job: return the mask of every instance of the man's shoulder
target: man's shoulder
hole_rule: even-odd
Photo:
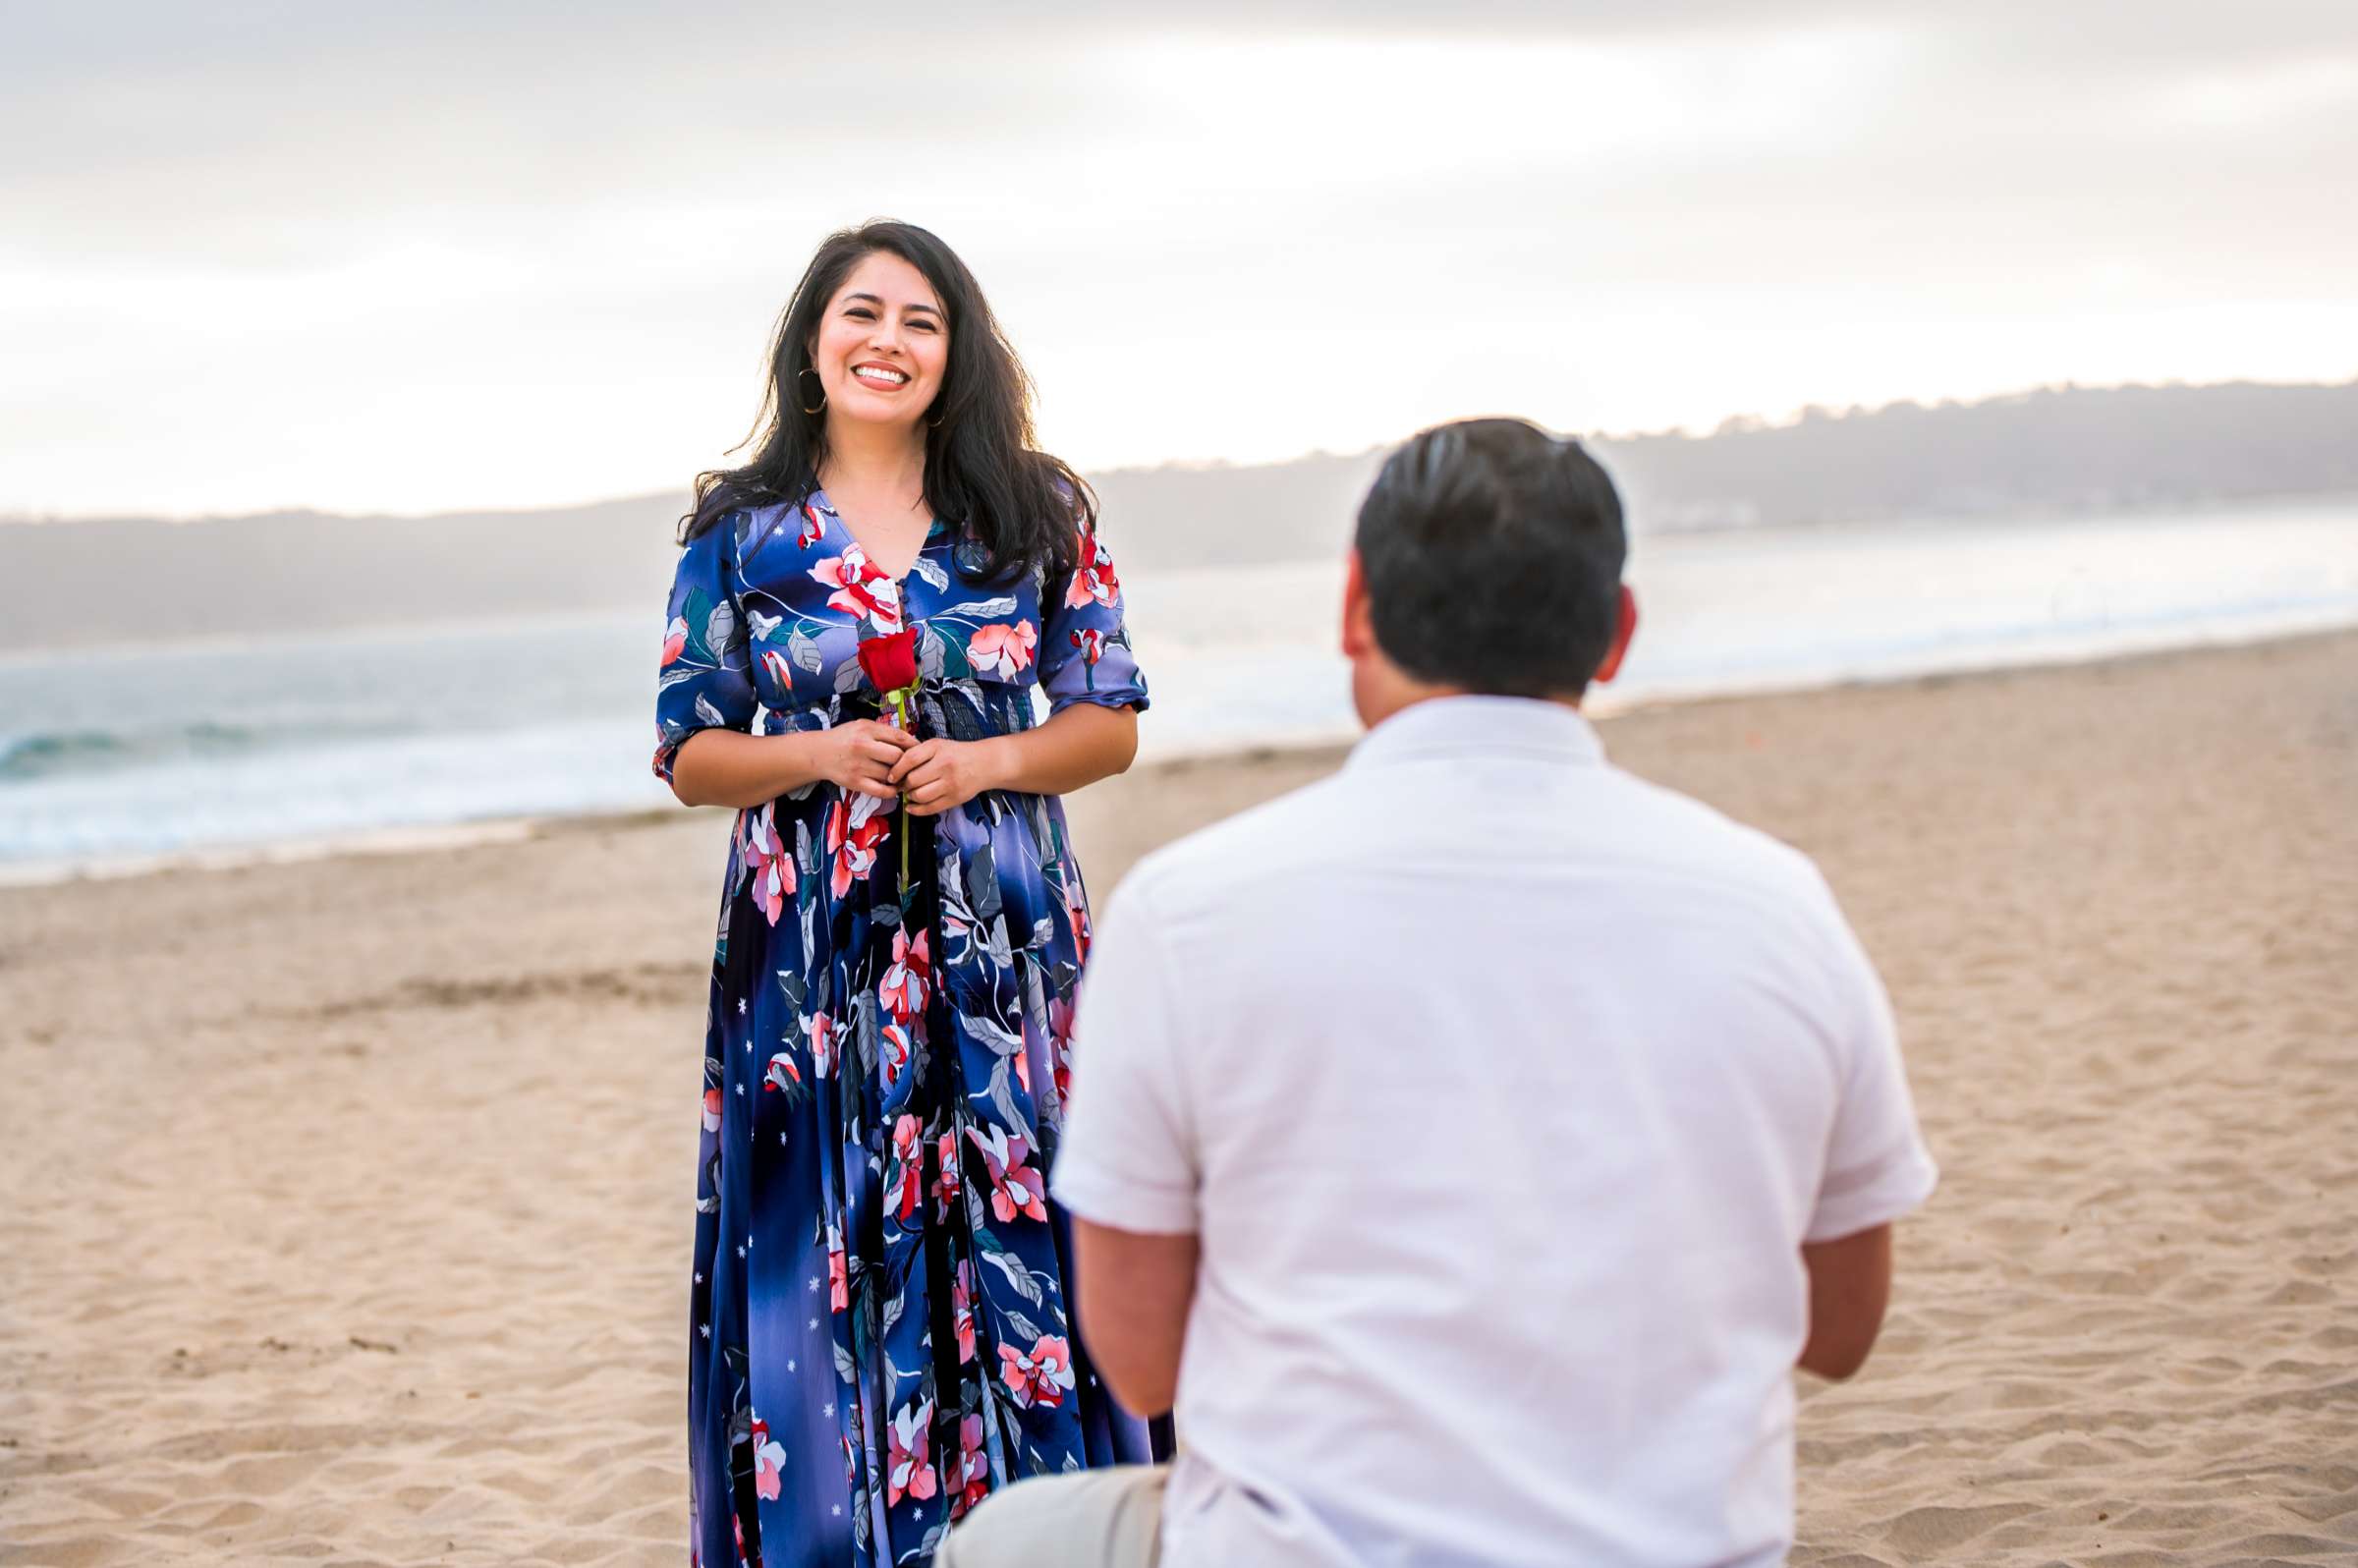
[[[1335,774],[1301,787],[1179,838],[1142,858],[1124,879],[1120,892],[1151,903],[1167,916],[1237,898],[1256,884],[1299,870],[1306,863],[1333,853],[1349,836],[1342,830],[1348,793],[1343,775]]]
[[[1406,851],[1427,867],[1447,864],[1446,879],[1456,881],[1482,869],[1484,856],[1510,853],[1521,863],[1537,858],[1564,866],[1585,863],[1631,887],[1681,885],[1695,894],[1746,906],[1774,921],[1768,928],[1831,932],[1842,920],[1826,880],[1806,852],[1699,800],[1609,764],[1581,770],[1582,781],[1532,803],[1533,812],[1504,829],[1490,805],[1458,793],[1402,799],[1395,780],[1356,775],[1348,768],[1187,835],[1142,858],[1116,894],[1151,908],[1159,921],[1185,924],[1190,917],[1217,920],[1225,931],[1248,910],[1316,907],[1356,869],[1392,862]],[[1474,831],[1466,826],[1470,810],[1481,821]]]
[[[1842,920],[1830,886],[1814,859],[1801,848],[1694,797],[1625,772],[1614,770],[1626,804],[1620,826],[1631,853],[1644,856],[1660,875],[1706,883],[1731,898],[1785,917],[1797,916],[1821,932]]]
[[[1693,862],[1720,866],[1731,875],[1794,886],[1820,885],[1822,881],[1814,861],[1800,848],[1697,798],[1616,767],[1605,769],[1630,829],[1642,831],[1646,841]]]

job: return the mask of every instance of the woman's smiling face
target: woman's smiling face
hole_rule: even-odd
[[[894,253],[874,251],[859,260],[829,303],[811,348],[812,363],[825,391],[828,417],[866,423],[911,426],[926,416],[940,392],[950,348],[948,324],[935,293],[921,271]]]

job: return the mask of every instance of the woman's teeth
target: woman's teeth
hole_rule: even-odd
[[[907,384],[909,377],[904,374],[884,367],[864,365],[856,368],[853,373],[856,377],[881,386],[896,387]]]

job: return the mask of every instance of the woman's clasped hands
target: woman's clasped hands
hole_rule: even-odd
[[[901,792],[895,780],[895,767],[908,751],[919,744],[913,735],[877,720],[862,719],[836,725],[813,736],[820,776],[848,793],[859,793],[889,800],[897,800]]]
[[[1007,742],[1002,736],[979,741],[965,742],[939,738],[918,741],[902,754],[889,772],[888,779],[898,787],[910,815],[928,816],[952,811],[987,790],[1004,787],[1005,779],[997,764]]]
[[[913,816],[932,816],[956,809],[988,789],[1004,787],[996,762],[998,747],[993,740],[963,742],[941,738],[922,740],[883,721],[860,719],[838,725],[815,736],[823,777],[843,790],[900,802]]]

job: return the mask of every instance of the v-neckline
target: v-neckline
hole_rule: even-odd
[[[878,565],[870,547],[856,535],[845,517],[822,486],[814,486],[811,495],[846,544],[859,550],[864,558],[873,565]],[[925,534],[921,539],[919,548],[905,568],[897,574],[888,574],[889,581],[903,588],[943,528],[938,518],[930,518]]]

